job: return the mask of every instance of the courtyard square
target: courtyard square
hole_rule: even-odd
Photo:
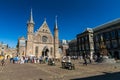
[[[74,60],[76,61],[72,61],[75,65],[75,70],[71,70],[63,69],[61,67],[61,63],[59,62],[57,62],[55,66],[50,66],[46,64],[40,64],[38,63],[34,64],[30,63],[22,64],[15,64],[7,62],[6,66],[0,66],[0,80],[119,80],[120,76],[120,65],[119,63],[111,64],[101,64],[96,63],[88,64],[87,66],[83,66],[82,61]]]

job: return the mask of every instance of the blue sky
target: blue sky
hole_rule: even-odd
[[[30,10],[32,7],[35,26],[35,31],[40,27],[46,17],[48,25],[49,26],[52,33],[53,33],[53,30],[55,19],[56,14],[58,17],[59,36],[60,39],[64,39],[69,40],[73,39],[77,36],[75,35],[82,32],[88,27],[93,28],[97,26],[105,23],[109,21],[113,20],[117,18],[120,18],[120,0],[0,0],[0,42],[6,43],[7,44],[11,47],[15,47],[17,43],[18,38],[22,36],[25,36],[26,38],[27,28],[27,21],[29,18],[30,14]]]

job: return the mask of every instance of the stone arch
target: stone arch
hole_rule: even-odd
[[[42,56],[48,56],[48,54],[49,50],[47,46],[45,46],[42,51]]]

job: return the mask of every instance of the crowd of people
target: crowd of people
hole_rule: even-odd
[[[10,63],[14,63],[13,64],[17,63],[21,64],[28,63],[38,63],[42,64],[43,63],[47,63],[49,59],[50,60],[51,59],[52,61],[52,58],[50,58],[47,56],[42,57],[44,56],[37,57],[35,56],[26,56],[18,57],[20,56],[16,56],[11,58],[10,59]]]
[[[23,56],[21,57],[17,55],[17,56],[10,58],[9,57],[10,63],[17,64],[31,63],[38,63],[43,64],[44,63],[48,63],[48,65],[51,64],[55,64],[56,59],[48,57],[49,56],[38,56],[40,57],[32,56]],[[83,65],[87,65],[87,64],[92,62],[91,58],[90,60],[90,55],[88,55],[84,53],[83,52],[82,57],[83,62],[84,60]],[[63,56],[61,60],[61,62],[66,63],[71,63],[71,59],[75,60],[79,58],[77,57]],[[2,66],[5,65],[5,59],[3,59],[2,58],[1,63]],[[81,57],[80,58],[81,60]]]

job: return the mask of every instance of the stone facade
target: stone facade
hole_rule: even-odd
[[[54,31],[54,35],[53,36],[46,21],[45,19],[43,23],[38,30],[34,32],[34,26],[35,24],[33,20],[32,9],[31,12],[30,18],[27,24],[27,35],[26,44],[24,48],[25,48],[25,56],[38,56],[36,57],[43,56],[47,56],[55,58],[60,58],[59,49],[59,40],[58,31],[57,22],[57,18],[55,21]],[[21,51],[19,47],[18,50],[19,48],[19,52]]]
[[[26,41],[24,37],[20,37],[18,40],[17,51],[19,56],[19,53],[21,57],[22,56],[27,55],[25,54],[26,50],[25,45],[26,47]]]
[[[89,28],[88,28],[82,33],[77,35],[77,50],[79,55],[83,54],[84,53],[88,54],[89,56],[90,54],[91,60],[93,58],[94,48],[93,34],[93,29]]]
[[[0,56],[4,56],[6,58],[4,59],[9,58],[15,56],[13,55],[17,53],[17,49],[15,48],[11,48],[7,46],[9,45],[2,43],[0,43]]]
[[[67,40],[63,40],[65,39],[61,40],[60,39],[59,44],[61,46],[59,46],[62,52],[62,56],[66,56],[70,53],[68,51],[69,45],[67,44],[71,41]]]
[[[120,19],[115,19],[117,20],[114,20],[110,22],[106,23],[91,29],[89,29],[85,31],[84,32],[77,35],[77,42],[78,50],[79,54],[86,53],[93,53],[97,55],[101,54],[101,47],[100,49],[101,43],[105,43],[103,44],[107,47],[104,47],[107,49],[109,57],[111,58],[120,59]]]
[[[77,49],[77,40],[75,39],[73,40],[72,40],[67,44],[69,45],[68,54],[70,56],[78,56]]]
[[[6,53],[6,49],[8,49],[8,45],[1,42],[0,43],[0,55],[5,55]]]
[[[101,41],[101,36],[103,40],[102,40],[104,43],[108,51],[108,54],[110,58],[120,59],[120,19],[117,19],[112,21],[99,26],[93,29],[94,31],[94,43],[95,51],[96,55],[98,53],[100,53],[100,48],[99,48]]]

